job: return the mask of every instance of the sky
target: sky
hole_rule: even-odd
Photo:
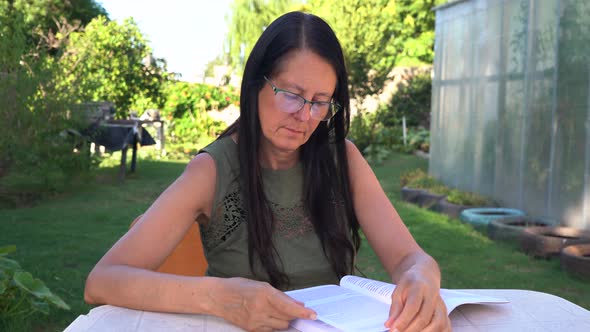
[[[224,36],[227,32],[227,25],[225,17],[229,11],[231,0],[96,0],[108,13],[110,19],[121,21],[126,18],[133,17],[139,28],[149,41],[155,57],[166,59],[169,71],[182,74],[182,80],[189,81],[200,81],[206,64],[222,52]]]

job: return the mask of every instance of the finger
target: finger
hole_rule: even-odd
[[[394,322],[392,326],[394,331],[397,329],[399,331],[404,331],[407,327],[412,321],[420,310],[422,305],[423,300],[422,296],[411,296],[405,303],[400,314],[399,314],[398,318],[394,320]]]
[[[388,320],[385,323],[385,327],[389,328],[397,318],[401,312],[403,308],[403,303],[401,293],[397,287],[396,289],[392,295],[392,302],[390,307],[389,316]]]
[[[426,302],[423,302],[422,308],[411,321],[408,326],[403,329],[403,332],[421,332],[428,326],[432,323],[434,316],[434,312],[427,313],[423,308]],[[439,329],[435,331],[440,331]]]
[[[435,312],[435,310],[439,310],[438,306],[443,301],[441,300],[439,295],[437,294],[438,295],[424,297],[421,309],[420,310],[419,315],[424,318],[423,320],[425,321],[424,326],[425,326],[430,323]]]
[[[425,332],[432,332],[447,331],[451,331],[450,319],[446,313],[446,310],[436,310],[430,323],[427,327],[422,330]]]
[[[271,327],[263,326],[264,327],[260,327],[254,330],[254,332],[273,332],[273,329]]]
[[[294,302],[300,305],[305,306],[305,303],[301,301],[299,301],[295,299],[291,298]]]
[[[284,312],[280,310],[278,310],[273,307],[272,306],[270,315],[271,316],[275,318],[284,320],[288,321],[292,320],[296,318],[291,315]]]
[[[317,314],[312,309],[308,308],[301,304],[296,303],[294,300],[285,294],[279,291],[278,291],[269,298],[269,300],[271,305],[278,311],[291,316],[290,319],[299,318],[307,319],[311,319],[315,320],[317,318]]]
[[[272,314],[273,317],[286,320],[292,320],[299,317],[294,316],[290,314],[284,312],[283,308],[281,308],[277,309],[274,305],[271,304]],[[303,302],[292,299],[294,303],[300,306],[305,307],[305,303]]]
[[[289,320],[279,319],[275,317],[269,317],[267,323],[268,327],[270,327],[273,331],[276,330],[285,330],[289,328]]]

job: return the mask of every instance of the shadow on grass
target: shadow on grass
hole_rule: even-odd
[[[590,310],[590,284],[570,276],[560,269],[559,258],[549,260],[532,258],[519,251],[516,243],[495,242],[469,225],[462,223],[458,220],[400,201],[393,201],[396,209],[420,246],[437,260],[442,271],[442,288],[465,288],[529,289],[557,295]],[[359,255],[358,265],[369,277],[390,282],[388,274],[381,268],[379,260],[365,241]]]
[[[75,184],[69,192],[52,196],[32,206],[12,209],[0,209],[0,245],[15,244],[18,250],[14,256],[23,268],[45,282],[49,288],[65,300],[73,308],[70,312],[54,310],[50,316],[37,315],[32,318],[34,330],[53,331],[62,330],[79,315],[88,312],[91,307],[83,302],[83,291],[85,279],[91,269],[114,242],[126,232],[130,223],[138,214],[143,213],[162,191],[180,175],[184,169],[186,162],[171,162],[140,160],[135,174],[128,175],[124,183],[118,183],[118,166],[100,168],[91,182]]]

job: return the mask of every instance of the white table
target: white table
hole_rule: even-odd
[[[557,296],[539,292],[524,290],[501,290],[497,289],[483,290],[470,289],[464,291],[475,294],[505,298],[511,302],[503,304],[469,304],[458,307],[450,315],[453,331],[458,332],[489,331],[495,332],[534,331],[584,332],[590,331],[590,311]],[[204,315],[172,314],[140,311],[106,305],[92,309],[89,314],[80,316],[63,332],[93,332],[97,331],[128,332],[138,331],[153,332],[167,331],[184,332],[202,332],[209,331],[232,332],[243,330],[230,324],[224,320],[216,317]],[[297,332],[292,328],[286,331]]]

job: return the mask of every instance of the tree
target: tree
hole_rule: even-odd
[[[432,64],[434,59],[435,14],[432,8],[445,2],[447,0],[403,0],[396,3],[396,19],[394,23],[397,37],[394,39],[395,47],[399,52],[396,61],[396,66],[405,65],[411,65]]]
[[[229,30],[226,41],[229,55],[229,64],[233,67],[235,71],[241,73],[248,55],[264,29],[275,19],[281,15],[290,11],[305,9],[300,0],[235,0],[231,5],[231,14],[227,19]]]
[[[414,65],[428,63],[432,63],[434,53],[433,49],[434,39],[434,13],[431,9],[437,4],[445,2],[442,0],[311,0],[309,4],[312,11],[326,20],[333,27],[343,47],[349,72],[349,77],[353,96],[360,97],[370,94],[379,93],[382,89],[387,76],[396,65]]]
[[[94,0],[13,0],[15,8],[25,14],[24,18],[26,24],[30,27],[39,27],[44,30],[48,29],[55,28],[55,21],[62,17],[71,22],[78,20],[82,25],[86,25],[93,19],[101,15],[106,17],[107,13],[103,7]]]
[[[29,32],[27,37],[31,47],[34,47],[38,42],[40,36],[47,35],[50,31],[56,33],[59,29],[59,22],[67,22],[73,25],[84,26],[93,19],[101,15],[105,16],[108,14],[103,7],[93,0],[12,0],[15,9],[24,15],[25,31]]]
[[[396,2],[386,0],[311,0],[310,5],[314,13],[325,19],[335,31],[343,47],[348,69],[352,95],[356,96],[374,93],[381,89],[387,75],[395,63],[394,29]]]
[[[20,67],[19,62],[23,53],[27,50],[24,18],[22,13],[14,8],[13,4],[9,2],[0,2],[0,75],[5,75],[14,71]],[[5,76],[0,76],[1,81]]]
[[[136,96],[146,96],[156,101],[160,96],[160,86],[166,78],[164,62],[160,59],[153,59],[146,40],[132,18],[127,19],[120,24],[114,21],[107,21],[105,17],[100,16],[89,23],[83,31],[73,32],[70,36],[62,55],[58,60],[60,71],[58,79],[62,88],[75,96],[79,102],[92,101],[113,101],[117,107],[118,116],[125,117]],[[151,58],[156,61],[144,61]]]
[[[434,14],[432,8],[446,0],[310,0],[304,4],[302,1],[274,0],[235,0],[232,6],[232,14],[229,20],[229,33],[226,41],[229,45],[230,63],[240,70],[251,49],[265,27],[277,17],[287,11],[300,10],[311,12],[325,19],[336,32],[344,51],[353,96],[360,97],[380,92],[388,75],[395,65],[413,65],[432,63],[434,54],[433,48],[434,40]]]
[[[92,161],[90,156],[82,152],[87,144],[83,138],[66,134],[74,128],[78,128],[69,113],[70,99],[68,94],[63,94],[55,87],[55,58],[47,54],[45,48],[31,48],[31,35],[25,18],[26,14],[12,2],[1,1],[0,6],[0,83],[0,133],[0,182],[0,206],[6,202],[20,204],[21,200],[28,203],[43,193],[57,191],[64,187],[69,179],[89,170]]]

